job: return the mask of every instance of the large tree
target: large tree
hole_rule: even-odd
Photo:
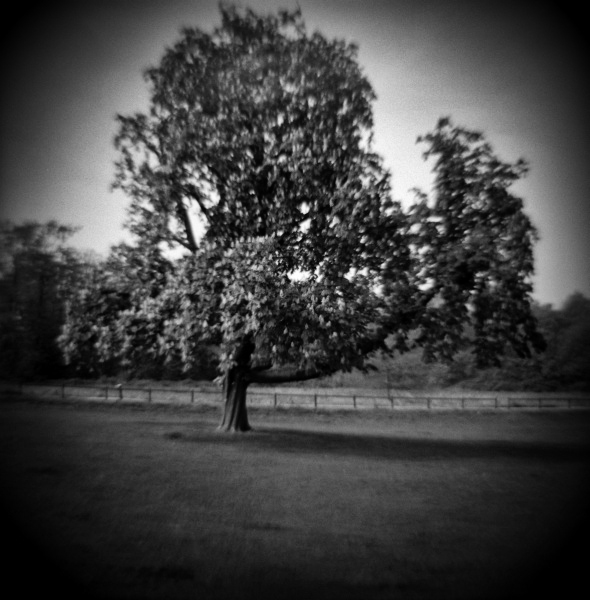
[[[356,45],[307,32],[299,11],[266,16],[222,6],[221,25],[210,34],[196,28],[184,29],[178,42],[166,51],[159,65],[145,71],[150,93],[149,111],[118,118],[116,185],[131,198],[128,226],[145,248],[180,248],[185,252],[171,262],[165,285],[136,310],[166,316],[153,325],[150,351],[178,357],[188,369],[202,345],[217,345],[226,401],[221,429],[247,431],[246,391],[249,384],[302,380],[353,368],[365,369],[371,354],[423,346],[427,359],[451,359],[454,353],[472,345],[482,365],[499,359],[507,343],[526,354],[538,342],[529,300],[534,229],[522,210],[522,202],[506,190],[522,173],[523,164],[510,165],[497,159],[480,134],[456,128],[446,119],[425,139],[428,154],[437,158],[435,196],[429,201],[423,194],[408,214],[392,199],[389,175],[372,146],[374,92],[358,64]]]

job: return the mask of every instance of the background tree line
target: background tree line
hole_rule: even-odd
[[[569,327],[580,302],[574,299],[557,315],[537,307],[554,347],[543,356],[546,345],[532,302],[533,247],[538,233],[511,186],[528,172],[527,161],[507,162],[498,157],[482,132],[455,125],[449,117],[441,117],[432,131],[417,138],[435,176],[430,195],[416,188],[414,201],[407,209],[392,195],[391,176],[373,146],[373,89],[358,62],[357,45],[308,32],[300,10],[268,15],[221,5],[221,24],[210,32],[187,27],[158,63],[143,71],[150,98],[148,112],[118,115],[114,185],[129,197],[127,228],[134,243],[115,246],[105,260],[89,260],[66,249],[65,240],[74,230],[55,224],[6,227],[13,259],[7,261],[5,283],[7,292],[5,357],[11,374],[30,377],[62,372],[57,346],[72,376],[201,379],[219,375],[225,400],[221,430],[249,431],[245,398],[249,384],[301,382],[342,373],[369,373],[377,359],[384,366],[393,387],[413,386],[399,358],[419,355],[428,365],[445,364],[439,384],[512,388],[525,385],[534,388],[581,386],[585,370],[569,360],[583,354]],[[200,236],[195,236],[194,222],[201,223]],[[372,385],[368,377],[357,384]]]
[[[44,224],[33,222],[18,224],[3,220],[0,224],[0,372],[5,379],[39,379],[61,377],[66,374],[62,357],[57,341],[64,319],[65,300],[67,291],[79,283],[85,272],[94,267],[99,260],[92,255],[75,250],[66,242],[78,229],[51,221]]]
[[[145,351],[151,342],[146,337],[157,335],[158,325],[152,320],[165,318],[165,312],[150,310],[150,299],[155,303],[173,264],[152,248],[137,248],[122,244],[113,248],[107,259],[74,248],[67,242],[77,228],[53,222],[16,224],[5,220],[0,225],[0,372],[5,380],[56,379],[68,377],[92,378],[111,377],[128,379],[211,380],[215,377],[218,360],[217,348],[202,346],[190,371],[183,370],[181,354],[173,348],[167,360]],[[424,363],[420,350],[414,350],[393,359],[389,357],[376,358],[380,373],[326,378],[325,384],[345,384],[390,385],[397,388],[415,388],[456,386],[470,389],[547,391],[558,390],[590,390],[590,299],[578,292],[569,296],[560,309],[548,304],[532,306],[539,330],[547,342],[546,351],[523,359],[508,351],[501,365],[478,370],[471,352],[460,352],[449,365],[441,362]],[[85,318],[72,321],[83,324],[85,331],[76,332],[85,339],[84,350],[66,367],[64,356],[69,350],[60,341],[68,311],[83,311]],[[140,307],[136,306],[136,298],[143,298]],[[113,341],[107,348],[106,339]]]
[[[568,297],[561,308],[555,308],[550,304],[533,304],[533,311],[538,323],[538,329],[547,342],[546,350],[529,358],[520,358],[509,351],[500,365],[484,369],[477,369],[472,356],[467,352],[459,353],[450,364],[424,364],[419,354],[414,351],[391,362],[386,366],[390,383],[394,386],[405,388],[441,387],[454,386],[472,390],[543,391],[586,391],[590,390],[590,300],[578,291]]]

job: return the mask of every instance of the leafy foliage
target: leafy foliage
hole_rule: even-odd
[[[220,344],[220,366],[222,370],[232,368],[232,351],[246,339],[256,339],[251,366],[257,368],[272,364],[292,364],[299,370],[319,369],[329,371],[363,365],[362,341],[366,339],[369,326],[379,318],[377,301],[365,278],[360,275],[350,280],[343,277],[337,285],[320,278],[297,279],[290,276],[281,266],[280,244],[271,239],[247,242],[222,250],[214,248],[184,260],[170,286],[170,296],[179,302],[179,310],[169,324],[167,339],[177,344],[184,361],[189,364],[196,348],[203,343]]]
[[[533,245],[537,237],[536,230],[523,210],[523,201],[508,191],[510,185],[526,173],[527,167],[523,159],[511,164],[499,160],[481,133],[454,126],[449,119],[441,119],[433,132],[418,139],[428,145],[424,158],[435,158],[434,201],[430,205],[426,196],[419,193],[419,200],[411,209],[414,242],[420,249],[420,288],[425,292],[421,303],[428,302],[418,320],[419,335],[416,343],[424,346],[427,358],[448,358],[473,343],[478,366],[499,365],[499,359],[509,347],[520,357],[530,357],[532,348],[542,350],[545,343],[536,328],[536,321],[531,310],[533,262]]]
[[[508,391],[581,391],[590,389],[590,374],[587,367],[590,362],[590,300],[578,292],[568,298],[562,308],[556,309],[549,305],[533,305],[532,310],[538,324],[538,330],[546,342],[546,350],[541,353],[534,353],[529,357],[520,357],[508,348],[500,366],[493,366],[483,369],[477,368],[476,358],[467,351],[460,351],[449,364],[423,364],[418,349],[394,360],[384,359],[381,369],[389,376],[387,383],[383,375],[379,381],[372,381],[376,377],[356,380],[358,385],[378,385],[383,387],[388,383],[394,388],[411,389],[445,388],[450,386],[485,391],[499,390]]]
[[[250,383],[302,379],[369,366],[368,359],[378,351],[392,354],[421,347],[427,360],[449,360],[471,346],[480,365],[496,363],[509,347],[522,356],[542,347],[531,310],[532,247],[536,234],[519,200],[507,190],[526,171],[523,161],[513,165],[499,160],[481,134],[457,127],[443,118],[434,131],[420,139],[428,145],[425,157],[435,159],[436,182],[432,201],[422,192],[408,213],[392,198],[389,175],[372,146],[374,92],[358,64],[356,45],[307,32],[300,11],[264,16],[222,5],[220,26],[211,33],[195,28],[184,29],[178,42],[165,52],[159,64],[144,72],[151,98],[148,112],[118,117],[116,186],[130,197],[128,227],[138,240],[138,247],[116,258],[128,280],[116,282],[116,295],[104,294],[114,273],[80,293],[76,309],[71,310],[63,340],[73,360],[80,340],[99,349],[100,360],[138,361],[141,354],[192,370],[203,347],[217,347],[220,371],[237,385],[226,387],[230,396]],[[83,321],[90,299],[95,299],[96,318],[91,326]],[[182,250],[175,258],[164,259],[168,248]]]
[[[172,266],[157,249],[120,245],[113,248],[107,260],[97,264],[71,288],[66,307],[66,321],[58,340],[66,361],[81,376],[114,376],[162,378],[177,378],[185,371],[200,378],[210,376],[215,365],[214,359],[201,344],[192,350],[191,361],[185,364],[169,342],[167,336],[178,322],[175,318],[179,312],[178,296],[172,297],[166,287]]]
[[[77,229],[51,221],[44,224],[28,222],[19,225],[6,221],[0,224],[0,371],[4,376],[14,378],[46,378],[60,376],[63,372],[63,363],[56,342],[64,316],[64,298],[66,290],[70,288],[91,259],[67,245],[67,241]]]
[[[548,347],[542,363],[543,383],[550,388],[559,388],[590,389],[590,373],[588,367],[590,363],[590,300],[580,293],[574,293],[566,301],[561,310],[554,310],[549,306],[539,307],[538,312],[539,326],[547,339]]]
[[[379,283],[384,262],[391,273],[400,272],[408,252],[402,233],[405,221],[399,205],[390,198],[389,176],[370,144],[374,92],[356,64],[356,46],[307,34],[299,12],[264,17],[230,8],[222,8],[222,25],[210,35],[196,29],[185,29],[180,41],[166,52],[159,66],[145,71],[151,91],[151,112],[119,118],[120,129],[115,143],[121,154],[115,184],[131,196],[129,228],[146,244],[179,244],[194,256],[182,259],[171,289],[180,294],[183,318],[176,317],[176,328],[168,328],[171,349],[175,344],[187,365],[197,340],[221,343],[221,369],[231,368],[233,355],[247,338],[256,336],[253,366],[274,363],[321,371],[362,366],[366,347],[379,344],[368,325],[379,321],[379,301],[372,288]],[[197,244],[191,219],[193,207],[198,209],[204,231]]]

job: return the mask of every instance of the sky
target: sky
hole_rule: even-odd
[[[374,142],[392,176],[394,197],[406,205],[413,200],[412,187],[430,190],[432,165],[424,161],[417,137],[432,130],[441,116],[450,116],[456,124],[483,131],[500,158],[512,162],[523,156],[530,164],[530,174],[513,188],[541,235],[535,251],[534,300],[558,306],[576,290],[590,297],[590,159],[586,54],[585,41],[590,23],[573,2],[556,3],[444,0],[253,0],[236,3],[265,13],[300,6],[309,31],[358,43],[359,62],[376,92]],[[53,220],[82,227],[71,241],[76,246],[106,255],[110,246],[128,238],[123,226],[128,199],[109,188],[114,176],[116,115],[146,110],[148,95],[142,72],[159,61],[166,47],[175,43],[183,26],[196,26],[210,32],[220,21],[217,0],[101,0],[34,2],[8,0],[0,10],[4,84],[0,93],[0,218],[17,222]]]

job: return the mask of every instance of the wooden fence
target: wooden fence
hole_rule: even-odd
[[[570,394],[537,394],[505,393],[491,394],[451,392],[439,395],[431,395],[426,392],[389,392],[385,390],[350,390],[334,388],[316,390],[273,388],[252,388],[248,392],[248,405],[256,407],[279,408],[298,408],[316,410],[367,410],[374,409],[397,410],[474,410],[523,409],[535,410],[550,409],[590,409],[590,395]],[[120,385],[85,385],[69,383],[49,384],[20,383],[16,384],[0,383],[0,393],[20,394],[46,399],[71,399],[104,402],[128,403],[188,404],[218,406],[222,403],[221,389],[217,388],[197,388],[139,387]]]

